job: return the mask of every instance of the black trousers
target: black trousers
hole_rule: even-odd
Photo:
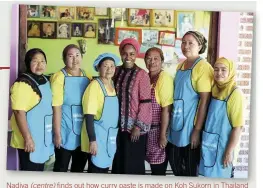
[[[42,164],[38,163],[34,163],[30,161],[29,152],[25,152],[24,149],[18,149],[19,160],[20,168],[21,171],[44,171],[44,163]]]
[[[127,132],[123,132],[119,131],[118,133],[117,140],[117,149],[113,162],[112,169],[112,173],[115,174],[133,174],[144,175],[145,173],[145,166],[146,146],[146,142],[147,138],[146,135],[141,135],[138,141],[134,142],[131,141],[131,134]]]
[[[160,164],[150,164],[151,170],[151,175],[160,175],[165,176],[166,174],[166,172],[168,164],[168,158],[166,154],[166,158],[164,162]]]
[[[53,171],[56,172],[67,172],[68,170],[69,163],[72,156],[72,162],[70,172],[83,172],[87,161],[88,159],[88,155],[90,154],[81,151],[81,147],[80,146],[74,150],[68,150],[61,147],[59,148],[61,149],[56,148],[55,151],[55,161]]]
[[[184,147],[178,147],[168,142],[167,147],[167,154],[169,162],[171,166],[173,172],[175,176],[198,176],[198,168],[200,160],[200,147],[199,147],[195,149],[191,149],[191,144],[188,145]]]

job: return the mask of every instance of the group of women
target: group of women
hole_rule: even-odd
[[[144,60],[148,73],[136,65],[136,58],[140,50],[140,44],[135,39],[129,38],[122,41],[119,47],[120,57],[110,53],[105,53],[98,56],[92,65],[99,76],[91,78],[81,69],[82,55],[78,46],[71,44],[64,48],[62,55],[65,67],[51,77],[49,81],[43,74],[47,65],[47,59],[45,53],[40,49],[32,49],[27,52],[25,59],[27,71],[19,76],[11,89],[11,101],[13,112],[11,123],[13,129],[11,142],[11,146],[18,149],[21,170],[43,171],[45,162],[55,153],[55,162],[53,172],[67,172],[71,160],[70,172],[83,172],[88,161],[88,173],[108,173],[110,166],[113,174],[145,174],[145,160],[150,164],[152,175],[165,175],[168,163],[169,162],[175,176],[195,176],[199,175],[213,177],[233,177],[233,154],[240,135],[243,122],[243,100],[241,91],[237,88],[235,80],[235,64],[230,60],[222,57],[215,62],[214,68],[204,59],[199,56],[205,52],[207,42],[204,36],[196,31],[189,31],[183,36],[181,48],[186,60],[178,65],[174,79],[161,68],[164,58],[162,50],[154,47],[147,50]],[[119,65],[121,60],[123,64]]]

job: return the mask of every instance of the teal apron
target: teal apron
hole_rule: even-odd
[[[230,134],[231,134],[232,126],[228,119],[227,108],[227,102],[230,96],[234,90],[233,90],[229,96],[224,100],[220,100],[213,98],[211,100],[208,112],[205,127],[202,136],[202,142],[201,149],[202,153],[200,163],[199,170],[199,174],[207,177],[230,178],[231,176],[233,166],[231,165],[226,168],[223,168],[223,155],[228,143]]]
[[[52,104],[52,94],[50,84],[48,80],[43,76],[46,80],[47,81],[44,85],[39,85],[30,75],[26,74],[23,75],[25,75],[35,82],[40,91],[42,96],[38,104],[26,113],[27,122],[29,130],[35,146],[35,151],[31,153],[30,154],[30,161],[36,163],[40,163],[40,164],[44,163],[48,160],[50,156],[54,154],[54,146],[52,140],[52,119],[53,115]]]
[[[80,136],[83,119],[82,100],[82,96],[90,81],[82,70],[83,76],[68,76],[68,75],[65,69],[60,70],[62,71],[65,76],[64,87],[64,93],[62,109],[61,131],[62,143],[62,147],[65,149],[70,150],[74,150],[78,147],[80,146]]]
[[[94,165],[100,168],[107,168],[111,166],[116,150],[117,146],[116,145],[116,140],[118,129],[119,107],[118,99],[117,96],[108,96],[104,85],[100,79],[96,77],[96,79],[100,85],[104,95],[104,104],[102,114],[100,120],[95,120],[94,123],[94,127],[96,136],[96,140],[98,148],[97,155],[91,157],[91,160]]]
[[[182,66],[177,72],[174,82],[174,97],[173,108],[171,116],[170,127],[168,133],[168,141],[174,145],[178,147],[185,147],[190,143],[190,139],[191,135],[194,125],[194,121],[199,101],[199,94],[193,89],[191,76],[194,66],[201,60],[200,56],[194,63],[190,69],[185,70],[181,70]]]

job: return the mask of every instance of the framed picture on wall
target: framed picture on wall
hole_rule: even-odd
[[[70,39],[71,37],[71,23],[63,22],[58,22],[57,25],[57,38],[62,39]]]
[[[95,23],[84,23],[83,33],[83,37],[86,38],[96,38],[96,32],[97,24]]]
[[[71,36],[74,37],[82,37],[83,33],[83,23],[72,23],[71,26],[72,26],[71,31],[72,31]]]
[[[159,34],[159,30],[143,29],[142,32],[142,43],[144,43],[157,44],[158,42],[159,36],[158,38]]]
[[[128,25],[131,26],[138,26],[149,27],[150,25],[150,9],[128,9]]]
[[[61,20],[66,21],[70,21],[75,19],[75,7],[63,7],[59,6],[58,9],[58,18]]]
[[[95,7],[95,16],[108,16],[108,8],[99,8]]]
[[[110,19],[99,19],[98,22],[98,44],[114,44],[115,32],[115,28],[111,27],[111,22],[114,20]]]
[[[28,38],[39,38],[40,36],[40,31],[41,25],[40,27],[40,22],[34,21],[28,21],[27,24],[27,34]]]
[[[176,33],[171,31],[159,31],[159,40],[158,44],[165,46],[175,46]]]
[[[38,18],[40,16],[39,13],[39,5],[27,5],[27,17],[30,18]]]
[[[116,34],[115,41],[115,45],[119,45],[122,41],[123,40],[127,38],[132,38],[136,39],[140,44],[141,42],[142,35],[142,31],[141,29],[125,28],[116,28]]]
[[[194,21],[194,12],[178,12],[177,10],[177,38],[182,38],[184,34],[188,31],[195,30]]]
[[[40,8],[40,18],[56,19],[57,17],[57,7],[55,6],[41,5]]]
[[[146,51],[150,48],[155,47],[162,49],[161,48],[161,46],[156,44],[148,43],[142,43],[140,47],[140,52],[138,56],[140,58],[144,58],[145,56]]]
[[[76,19],[79,20],[94,20],[94,18],[95,8],[93,7],[76,7]]]
[[[56,24],[58,23],[54,22],[41,22],[41,38],[48,39],[52,39],[56,38]]]
[[[187,58],[183,55],[181,48],[182,40],[181,38],[176,38],[175,43],[175,52],[177,55],[179,60],[182,60]]]
[[[155,10],[151,10],[151,26],[158,27],[169,27],[174,28],[175,24],[174,23],[174,10],[161,10],[153,9]]]
[[[128,9],[124,8],[111,8],[110,11],[110,16],[113,20],[114,19],[118,21],[122,21],[120,20],[126,21],[127,19],[127,12],[126,10]]]

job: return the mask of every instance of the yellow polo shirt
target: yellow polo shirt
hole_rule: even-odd
[[[195,65],[192,71],[192,78],[191,76],[193,88],[196,92],[200,93],[201,92],[211,92],[212,87],[214,78],[213,77],[213,67],[204,59],[202,59]],[[184,68],[184,64],[183,67],[181,62],[177,67],[177,69],[178,71],[180,67],[182,69],[180,70],[185,70]]]
[[[171,104],[173,104],[173,96],[174,90],[173,79],[167,72],[163,71],[162,71],[159,76],[158,80],[156,84],[155,91],[155,97],[157,102],[161,107],[165,107]]]
[[[12,110],[19,110],[27,112],[28,111],[38,104],[40,100],[40,96],[35,92],[33,90],[31,86],[24,82],[15,82],[11,88],[10,90],[11,106]],[[12,132],[11,141],[10,145],[14,148],[24,149],[24,139],[17,125],[17,123],[14,114],[12,114],[11,119],[11,126]]]
[[[59,71],[51,76],[50,80],[52,93],[52,106],[61,106],[63,104],[64,90],[64,84],[65,76],[62,71]],[[86,76],[91,80],[92,78],[93,77],[89,76],[85,71]],[[69,74],[68,74],[68,76],[73,76]],[[81,75],[82,76],[83,76],[82,72]]]
[[[83,114],[90,114],[94,115],[94,119],[98,121],[101,117],[103,109],[104,101],[104,95],[99,83],[98,82],[97,80],[93,80],[89,85],[85,91],[83,97],[82,102],[83,110]],[[87,132],[86,127],[86,123],[84,120],[83,122],[81,134],[81,150],[84,152],[89,152],[89,141]],[[106,88],[106,93],[107,91],[108,96],[114,96],[116,95],[116,91],[114,89],[114,92],[110,92],[109,89]]]
[[[244,125],[244,101],[245,103],[242,92],[240,89],[235,89],[229,98],[227,102],[227,112],[229,119],[230,122],[233,127],[239,127]]]

